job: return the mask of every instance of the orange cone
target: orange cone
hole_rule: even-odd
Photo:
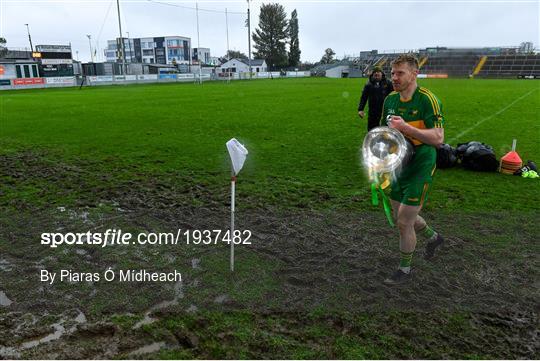
[[[522,160],[519,155],[515,150],[517,142],[515,138],[513,141],[512,150],[505,155],[501,158],[500,163],[499,171],[504,174],[513,174],[514,172],[522,167]]]

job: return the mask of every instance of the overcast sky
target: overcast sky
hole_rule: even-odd
[[[539,0],[487,1],[389,1],[277,1],[285,7],[288,16],[296,8],[299,20],[301,61],[318,61],[326,48],[331,47],[340,58],[345,54],[356,54],[363,50],[379,49],[385,50],[415,49],[436,46],[459,47],[517,46],[524,41],[532,41],[537,48],[539,44]],[[90,56],[87,34],[92,35],[92,48],[104,49],[106,42],[119,36],[116,0],[0,0],[0,36],[5,37],[9,47],[22,48],[29,47],[26,24],[29,24],[33,44],[72,44],[74,58],[77,50],[80,61],[88,61]],[[123,36],[129,31],[130,37],[146,37],[176,35],[191,37],[193,46],[197,47],[197,35],[195,1],[159,0],[120,0]],[[247,29],[244,25],[247,9],[247,1],[199,1],[200,47],[210,47],[212,56],[223,56],[226,51],[225,7],[230,12],[228,18],[230,48],[247,53]],[[252,30],[257,27],[260,5],[270,1],[251,1]],[[101,60],[105,59],[100,50]]]

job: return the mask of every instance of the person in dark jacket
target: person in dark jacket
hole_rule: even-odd
[[[364,118],[365,114],[364,109],[367,102],[369,109],[368,114],[368,126],[367,124],[368,131],[380,125],[380,119],[382,114],[384,99],[393,91],[393,87],[391,81],[387,80],[384,73],[380,67],[374,67],[368,81],[364,87],[362,93],[358,108],[358,113],[360,118]]]

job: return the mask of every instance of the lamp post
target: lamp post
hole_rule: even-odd
[[[125,46],[124,39],[122,33],[121,22],[120,9],[119,0],[117,0],[117,5],[118,21],[119,27],[120,43],[119,45],[121,49],[122,63],[122,75],[126,75],[126,65],[125,50]]]
[[[91,41],[91,35],[89,34],[85,35],[88,37],[89,42],[89,46],[91,58],[91,62],[94,63],[94,58],[92,50]]]
[[[196,14],[197,34],[197,47],[198,45],[197,52],[197,58],[199,69],[199,84],[202,84],[202,66],[200,56],[200,45],[199,26],[198,6],[198,2],[196,2]]]
[[[227,62],[231,61],[230,60],[229,40],[228,25],[228,17],[227,8],[225,8],[226,29],[227,47]],[[228,83],[230,83],[230,78],[231,74],[229,68],[227,68],[228,79]]]
[[[34,52],[32,41],[29,29],[29,24],[24,24],[26,25],[29,39],[30,46],[31,48],[31,52]]]
[[[250,20],[250,4],[249,0],[247,0],[248,6],[247,18],[248,32],[248,56],[249,76],[250,81],[252,78],[251,56],[251,39]]]

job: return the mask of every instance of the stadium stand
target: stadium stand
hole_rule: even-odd
[[[350,60],[346,59],[342,60],[340,60],[329,64],[322,64],[318,65],[311,69],[310,70],[311,76],[324,76],[326,75],[326,71],[337,66],[348,65],[350,66],[351,62]]]
[[[475,55],[459,55],[455,56],[448,56],[430,57],[420,69],[421,73],[428,74],[446,74],[450,77],[465,77],[471,75],[475,67],[480,60],[481,56]]]
[[[415,51],[411,51],[419,60],[420,74],[433,75],[441,75],[449,77],[483,77],[506,78],[540,78],[540,54],[528,53],[523,53],[520,48],[515,47],[475,48],[451,48],[438,47],[434,48],[427,48]],[[380,66],[389,77],[391,69],[391,61],[400,54],[392,52],[380,53],[374,50],[369,52],[361,52],[359,57],[349,58],[350,64],[349,77],[366,77],[374,66]]]
[[[368,72],[381,57],[380,55],[369,55],[356,57],[348,58],[351,62],[349,77],[358,77],[367,76]]]
[[[385,74],[389,77],[390,77],[391,69],[391,62],[400,54],[388,54],[384,56],[378,61],[373,65],[380,66]],[[419,55],[417,54],[416,54],[414,55]]]
[[[523,55],[517,54],[514,55],[488,56],[483,66],[476,76],[479,77],[514,78],[519,77],[531,77],[540,78],[540,54],[527,54]]]

